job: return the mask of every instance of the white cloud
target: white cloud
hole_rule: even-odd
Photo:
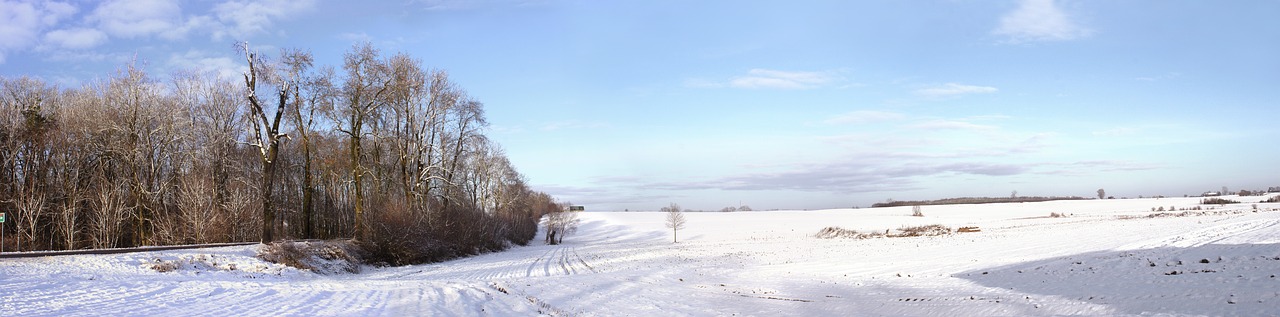
[[[998,91],[996,87],[968,85],[953,83],[948,83],[943,85],[920,89],[915,91],[916,94],[930,97],[947,97],[968,94],[993,93]]]
[[[1053,0],[1022,0],[1018,7],[1001,18],[999,27],[993,30],[994,34],[1004,36],[1013,42],[1050,41],[1060,41],[1077,39],[1089,36],[1092,31],[1075,23]]]
[[[835,78],[826,72],[781,71],[777,70],[757,69],[753,69],[749,71],[747,76],[736,77],[730,80],[729,87],[748,89],[807,89],[816,88],[822,85],[832,82]]]
[[[6,52],[26,49],[36,44],[42,31],[73,15],[77,10],[75,6],[61,2],[50,2],[0,1],[0,63],[4,63]]]
[[[126,38],[133,38],[157,35],[167,39],[178,39],[185,36],[182,18],[182,10],[177,1],[169,0],[117,0],[103,3],[96,8],[88,17],[89,21],[97,22],[103,31],[115,37]]]
[[[421,6],[428,11],[450,11],[471,10],[481,8],[500,6],[521,7],[531,7],[544,6],[552,2],[544,0],[409,0],[408,4]]]
[[[786,71],[763,69],[750,69],[746,75],[734,77],[726,81],[718,81],[701,78],[691,78],[684,81],[683,86],[691,88],[723,88],[727,87],[743,89],[777,89],[792,90],[820,88],[844,80],[836,75],[839,71]]]
[[[337,35],[338,38],[344,40],[352,42],[372,42],[373,40],[372,36],[371,36],[366,33],[362,32],[357,33],[355,32],[345,32]]]
[[[248,67],[227,56],[215,57],[211,54],[204,52],[195,50],[191,50],[181,54],[176,53],[171,55],[167,62],[167,66],[172,69],[179,70],[194,70],[201,73],[208,74],[215,74],[219,77],[225,79],[232,79],[237,78],[246,71]]]
[[[901,119],[907,117],[901,113],[869,110],[859,110],[835,116],[824,121],[824,123],[831,124],[849,124],[870,123],[888,121]]]
[[[76,28],[74,29],[56,30],[45,34],[45,41],[63,48],[72,49],[84,49],[94,47],[105,43],[107,39],[107,35],[99,30],[86,28]]]
[[[224,25],[223,29],[215,31],[213,35],[215,39],[221,39],[227,36],[238,38],[265,32],[270,32],[273,25],[273,20],[284,18],[296,13],[307,10],[314,7],[315,2],[311,0],[269,0],[267,1],[231,1],[219,4],[213,8],[213,12],[217,17],[218,21]]]

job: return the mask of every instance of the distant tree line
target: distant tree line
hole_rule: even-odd
[[[881,207],[911,206],[930,205],[976,204],[1001,203],[1028,202],[1037,202],[1063,200],[1085,200],[1086,198],[1074,196],[1066,197],[1040,197],[1012,196],[1010,197],[971,197],[949,198],[934,200],[908,201],[896,201],[891,199],[885,202],[875,203],[870,207],[876,208]]]
[[[248,70],[242,78],[224,78],[197,72],[179,72],[161,81],[130,64],[110,76],[78,87],[63,88],[32,77],[0,78],[0,212],[7,212],[5,250],[44,250],[241,241],[273,241],[290,238],[353,238],[387,248],[432,249],[433,256],[470,254],[504,247],[509,242],[523,245],[534,238],[541,215],[562,209],[549,195],[531,190],[498,146],[485,137],[486,121],[482,104],[451,80],[446,71],[427,68],[409,54],[384,55],[367,43],[353,46],[338,67],[314,66],[309,52],[283,49],[276,58],[267,58],[241,44]]]

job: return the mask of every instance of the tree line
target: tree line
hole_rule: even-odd
[[[485,136],[486,122],[483,104],[450,79],[447,71],[424,67],[421,61],[406,54],[385,55],[368,43],[352,46],[339,66],[315,66],[310,52],[290,48],[269,59],[243,44],[237,46],[248,69],[242,78],[223,78],[210,73],[178,72],[161,81],[130,63],[106,78],[68,89],[32,77],[0,78],[0,211],[7,212],[5,250],[48,250],[241,241],[271,241],[294,238],[353,238],[389,249],[432,249],[433,254],[461,255],[503,248],[507,242],[524,244],[534,238],[541,215],[562,209],[549,195],[531,190],[500,147]]]
[[[907,206],[934,205],[973,204],[1008,203],[1025,202],[1036,202],[1066,200],[1086,200],[1082,197],[1072,196],[1063,197],[1055,196],[1046,197],[1036,196],[1016,196],[1016,194],[1009,197],[971,197],[949,198],[933,200],[907,201],[899,201],[891,199],[884,202],[876,203],[872,204],[872,208]]]

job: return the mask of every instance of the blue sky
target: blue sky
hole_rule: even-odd
[[[491,135],[536,188],[593,210],[656,209],[674,201],[688,208],[712,210],[745,204],[757,209],[862,207],[888,199],[907,200],[967,196],[1050,195],[1092,196],[1099,187],[1118,197],[1194,194],[1222,187],[1255,189],[1280,185],[1276,172],[1280,78],[1280,1],[976,1],[534,1],[181,1],[149,0],[62,2],[0,2],[0,76],[32,75],[70,87],[102,78],[136,58],[156,77],[191,68],[234,76],[244,69],[231,44],[244,40],[267,53],[278,47],[311,49],[320,64],[339,65],[341,54],[357,41],[369,41],[385,52],[406,52],[449,74],[486,106]]]

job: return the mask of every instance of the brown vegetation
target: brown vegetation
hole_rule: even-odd
[[[421,62],[405,54],[385,56],[368,44],[353,46],[340,69],[342,77],[331,67],[312,67],[309,53],[285,49],[275,60],[243,46],[249,72],[240,80],[193,72],[180,73],[162,81],[129,64],[107,78],[78,87],[63,88],[30,77],[0,78],[0,210],[8,211],[11,220],[2,224],[10,233],[6,250],[44,250],[310,238],[353,238],[387,254],[386,263],[407,263],[499,249],[510,243],[525,244],[535,236],[540,216],[561,209],[549,195],[531,190],[498,146],[484,136],[484,106],[451,80],[446,72],[424,67]],[[402,250],[446,250],[416,257]]]

